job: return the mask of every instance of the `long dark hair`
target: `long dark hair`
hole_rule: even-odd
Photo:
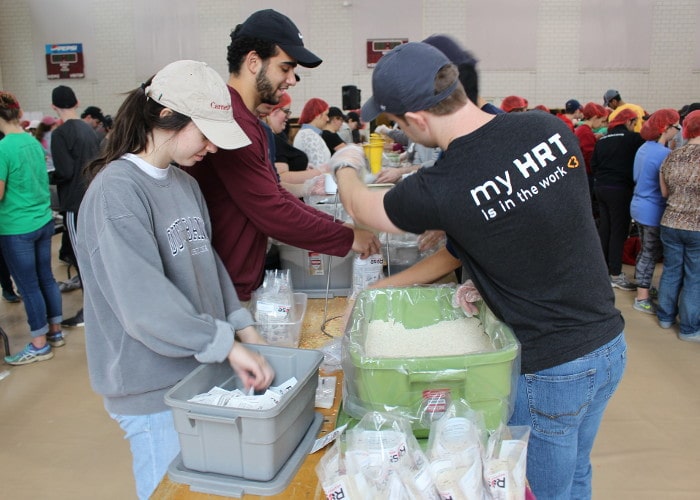
[[[132,153],[136,154],[144,151],[154,128],[178,131],[186,127],[190,123],[191,118],[182,114],[175,112],[161,116],[161,111],[165,107],[145,95],[145,90],[151,83],[153,76],[147,82],[127,94],[116,115],[114,125],[97,158],[87,164],[84,170],[85,181],[89,184],[106,165],[127,153]]]

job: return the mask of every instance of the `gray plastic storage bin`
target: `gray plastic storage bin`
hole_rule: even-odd
[[[309,298],[325,298],[328,286],[328,297],[348,296],[352,290],[352,280],[354,252],[350,251],[346,256],[340,257],[312,252],[282,243],[278,243],[280,260],[282,269],[290,270],[292,284],[294,291],[306,293]],[[327,280],[330,272],[330,282]]]
[[[247,344],[249,348],[258,351],[265,356],[275,372],[274,386],[294,376],[298,381],[297,385],[285,395],[276,407],[263,411],[238,409],[187,402],[195,395],[207,392],[215,385],[231,391],[236,388],[243,389],[241,382],[228,363],[206,364],[197,368],[165,394],[165,403],[172,408],[176,429],[179,433],[182,461],[186,468],[197,471],[218,473],[259,481],[267,481],[273,478],[285,464],[300,443],[314,419],[315,394],[318,381],[318,369],[323,358],[321,351]]]

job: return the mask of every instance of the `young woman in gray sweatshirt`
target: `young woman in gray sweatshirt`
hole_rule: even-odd
[[[236,341],[262,343],[249,311],[241,306],[226,269],[210,243],[211,226],[206,204],[195,180],[175,165],[191,165],[219,147],[233,149],[250,143],[232,117],[229,92],[220,76],[205,64],[193,61],[179,61],[166,66],[148,82],[130,93],[118,111],[111,134],[100,156],[84,170],[89,187],[80,208],[78,257],[83,279],[86,346],[90,379],[94,390],[103,396],[106,409],[120,425],[130,442],[138,497],[148,498],[179,451],[179,442],[170,411],[164,401],[164,394],[199,364],[228,361],[248,388],[264,389],[271,384],[275,373],[263,357]]]

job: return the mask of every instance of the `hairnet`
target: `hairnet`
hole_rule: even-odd
[[[700,136],[700,110],[696,110],[687,114],[683,122],[683,137],[686,139],[691,139]]]
[[[637,119],[638,117],[637,113],[630,109],[624,109],[615,116],[613,120],[609,123],[608,128],[609,130],[623,124],[628,121],[633,119]]]
[[[645,140],[657,140],[668,127],[679,122],[680,116],[678,112],[673,109],[667,108],[658,110],[650,115],[643,125],[640,134]]]
[[[525,108],[528,106],[528,102],[525,98],[518,96],[508,96],[503,99],[501,105],[501,109],[506,112],[510,112],[515,109],[521,108]]]
[[[299,124],[310,123],[316,117],[321,114],[329,108],[328,103],[322,99],[318,98],[310,98],[306,103],[303,108],[299,118]]]
[[[583,114],[585,121],[595,117],[607,117],[609,113],[609,110],[598,104],[594,102],[588,102],[583,108]]]

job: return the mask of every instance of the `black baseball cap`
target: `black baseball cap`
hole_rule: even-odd
[[[273,42],[294,58],[299,65],[310,68],[316,67],[322,63],[321,59],[304,47],[302,35],[294,23],[286,16],[272,9],[264,9],[251,14],[241,25],[235,36],[244,36],[266,40]]]

